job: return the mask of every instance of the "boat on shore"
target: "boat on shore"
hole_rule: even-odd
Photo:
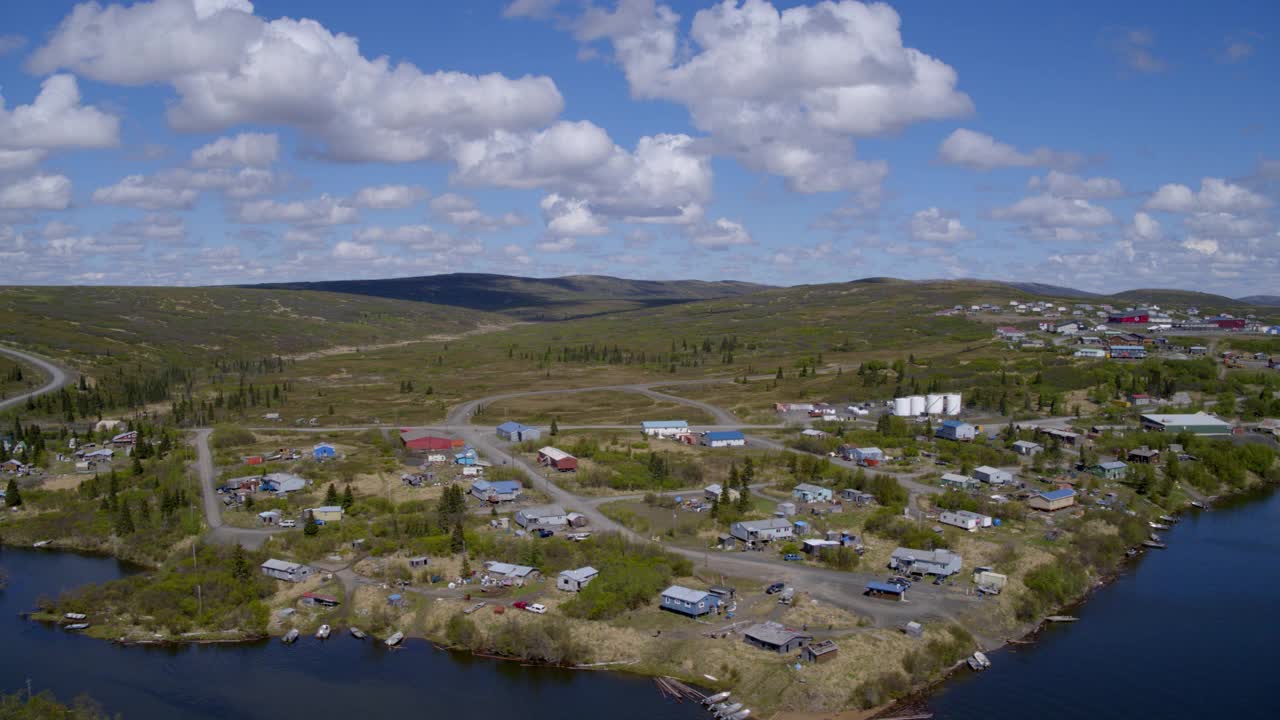
[[[292,644],[297,640],[300,634],[298,630],[296,629],[290,629],[280,640],[285,644]]]
[[[1174,524],[1179,521],[1176,517],[1168,515],[1163,515],[1158,518],[1161,522],[1170,524]]]
[[[366,633],[357,627],[351,627],[349,630],[350,634],[357,639],[362,640],[367,637]]]
[[[396,647],[404,640],[404,633],[397,631],[384,641],[387,647]]]
[[[991,668],[991,663],[988,657],[982,651],[976,651],[968,658],[967,662],[970,668],[976,672],[979,672]]]
[[[705,706],[711,706],[722,702],[728,699],[731,695],[731,691],[724,691],[707,697],[702,701]]]
[[[1170,529],[1170,525],[1159,523],[1153,522],[1149,522],[1148,524],[1150,528],[1158,530],[1166,530]]]
[[[1189,504],[1193,507],[1200,509],[1206,509],[1206,505],[1202,502],[1197,500],[1194,500]]]
[[[83,621],[87,618],[87,614],[81,613],[69,612],[64,614],[64,618],[67,620],[74,621],[74,622]]]
[[[1053,615],[1046,618],[1047,621],[1057,623],[1075,622],[1078,621],[1078,617],[1063,615]]]
[[[1166,549],[1167,545],[1157,540],[1148,540],[1141,543],[1146,547],[1156,549]]]
[[[323,640],[328,639],[331,633],[331,627],[327,624],[322,624],[315,633],[315,638]]]
[[[90,623],[84,622],[80,622],[78,623],[74,623],[64,626],[65,629],[71,631],[79,631],[84,630],[90,627]]]

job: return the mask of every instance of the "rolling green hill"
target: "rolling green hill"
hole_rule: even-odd
[[[554,278],[531,278],[484,274],[445,274],[432,276],[367,280],[283,283],[249,286],[260,289],[312,290],[434,303],[502,314],[522,320],[535,321],[563,320],[752,293],[768,287],[744,282],[670,281],[631,280],[606,276],[583,275]]]
[[[215,357],[249,358],[310,352],[336,346],[377,345],[432,336],[454,336],[481,328],[509,324],[509,318],[465,309],[336,293],[222,288],[76,287],[0,287],[0,339],[72,360],[117,357],[154,361],[202,360]]]

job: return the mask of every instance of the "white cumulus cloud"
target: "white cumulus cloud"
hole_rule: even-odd
[[[39,94],[31,104],[15,106],[11,111],[5,108],[4,98],[0,96],[0,148],[11,150],[74,148],[102,148],[116,146],[119,141],[119,120],[114,116],[101,111],[94,107],[81,105],[78,85],[74,76],[59,73],[44,80]]]
[[[719,218],[715,222],[690,229],[689,236],[691,244],[697,247],[716,251],[727,250],[733,247],[745,246],[754,244],[754,240],[742,224],[730,220],[726,218]]]
[[[990,170],[1003,167],[1066,166],[1077,164],[1080,160],[1079,156],[1072,153],[1056,151],[1046,147],[1040,147],[1028,152],[1021,151],[1009,144],[999,141],[987,134],[964,128],[956,130],[943,141],[939,149],[939,157],[943,162],[979,170]]]
[[[279,154],[279,137],[273,133],[241,133],[231,137],[223,137],[192,152],[192,165],[199,167],[235,167],[239,166],[266,167],[276,162]]]
[[[910,231],[913,238],[920,241],[936,243],[953,243],[971,239],[975,236],[972,231],[965,227],[960,220],[936,207],[932,207],[916,212],[913,216],[910,223]]]
[[[426,197],[428,193],[425,188],[419,186],[403,185],[383,185],[362,188],[355,193],[351,202],[358,207],[373,209],[401,209],[409,207]]]
[[[63,210],[71,205],[72,182],[66,176],[40,174],[5,184],[0,184],[0,208],[16,210]]]
[[[1204,212],[1223,212],[1232,213],[1256,211],[1269,207],[1271,203],[1268,199],[1245,187],[1220,178],[1207,177],[1202,179],[1199,192],[1183,184],[1165,184],[1144,204],[1147,209],[1179,213]]]

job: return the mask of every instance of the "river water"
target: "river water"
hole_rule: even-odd
[[[306,637],[290,648],[276,641],[248,645],[165,648],[121,647],[19,619],[17,613],[31,607],[38,595],[121,576],[128,570],[111,559],[5,548],[0,563],[10,574],[10,586],[0,593],[0,691],[16,691],[30,678],[35,689],[50,689],[66,700],[85,692],[125,719],[330,717],[371,719],[432,716],[470,718],[512,713],[527,718],[575,718],[597,714],[620,719],[677,720],[708,717],[698,707],[665,701],[647,679],[618,674],[533,668],[438,651],[423,642],[408,642],[404,650],[392,651],[342,635],[323,643]],[[1169,720],[1276,718],[1271,692],[1280,663],[1280,626],[1273,619],[1280,602],[1280,491],[1189,514],[1166,535],[1170,549],[1149,552],[1073,612],[1081,621],[1049,628],[1032,644],[991,653],[994,668],[980,675],[961,671],[928,701],[938,720],[1163,718]]]
[[[305,636],[291,647],[276,641],[234,646],[122,647],[18,618],[18,613],[31,608],[39,594],[53,595],[77,585],[120,577],[129,570],[111,559],[7,548],[0,552],[0,566],[8,571],[10,586],[0,592],[0,692],[21,690],[29,677],[35,690],[50,689],[64,702],[85,693],[127,720],[202,718],[225,720],[248,718],[344,718],[351,720],[416,717],[465,718],[496,717],[579,718],[597,714],[612,718],[635,719],[707,720],[708,715],[695,705],[664,700],[651,680],[622,674],[535,668],[440,651],[421,641],[406,641],[404,649],[391,651],[371,641],[360,642],[343,633],[323,642]]]
[[[989,655],[994,667],[978,676],[963,670],[929,700],[929,709],[940,719],[1107,719],[1160,718],[1167,720],[1280,718],[1274,690],[1280,663],[1280,534],[1280,491],[1247,498],[1241,498],[1207,512],[1193,511],[1164,535],[1170,549],[1142,555],[1122,576],[1071,611],[1080,622],[1049,627],[1032,646],[1011,647]]]

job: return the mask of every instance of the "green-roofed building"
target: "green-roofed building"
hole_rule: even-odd
[[[1230,435],[1234,429],[1231,424],[1203,412],[1191,414],[1145,414],[1140,417],[1144,429],[1162,431],[1172,433],[1188,432],[1199,435]]]

